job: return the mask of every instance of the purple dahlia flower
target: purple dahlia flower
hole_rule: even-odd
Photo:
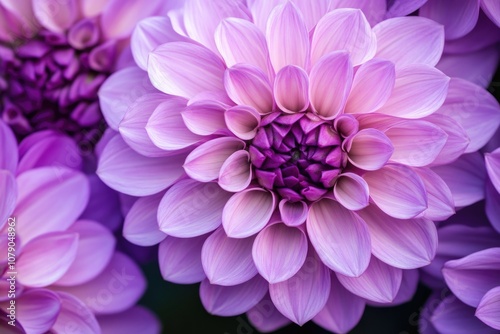
[[[132,52],[138,67],[125,68],[109,78],[100,89],[101,106],[111,128],[117,132],[102,150],[97,173],[108,186],[138,198],[125,219],[124,236],[141,246],[160,243],[159,258],[163,278],[176,283],[202,282],[199,290],[204,307],[212,314],[227,316],[248,312],[249,319],[261,330],[270,331],[292,321],[299,324],[312,320],[331,331],[346,332],[358,322],[366,303],[397,304],[410,299],[417,284],[417,268],[430,264],[437,248],[437,233],[433,220],[444,220],[454,213],[455,202],[447,185],[430,167],[452,162],[465,152],[474,152],[488,141],[500,123],[500,107],[484,89],[461,79],[451,79],[434,67],[441,57],[445,35],[441,25],[422,17],[381,18],[369,8],[345,8],[336,1],[249,1],[229,0],[214,2],[191,0],[171,17],[151,17],[140,22],[132,35]]]
[[[110,230],[103,224],[83,217],[88,208],[91,189],[89,178],[79,170],[70,168],[62,163],[71,155],[67,149],[76,144],[68,137],[44,132],[36,132],[37,142],[30,135],[18,147],[14,134],[6,124],[0,121],[0,233],[0,245],[3,250],[0,256],[0,305],[1,309],[0,332],[20,329],[29,334],[36,333],[77,331],[81,333],[137,333],[137,328],[152,334],[160,332],[159,322],[149,311],[134,305],[145,290],[146,281],[139,267],[127,256],[115,250],[115,239]],[[15,301],[14,307],[15,321],[9,324],[12,307],[11,300]],[[43,146],[49,143],[52,150],[46,150]]]

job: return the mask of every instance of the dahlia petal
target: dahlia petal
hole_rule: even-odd
[[[347,147],[349,161],[358,168],[371,171],[377,170],[383,167],[391,157],[393,155],[394,147],[389,138],[381,131],[374,129],[363,129],[350,138],[346,143]]]
[[[419,272],[416,268],[412,270],[403,270],[402,282],[398,293],[390,305],[393,306],[400,305],[408,302],[412,300],[416,292],[419,281]]]
[[[5,170],[0,170],[0,192],[2,195],[0,199],[0,228],[2,228],[6,222],[7,222],[8,218],[15,208],[16,204],[17,194],[17,188],[16,181],[13,175],[9,171]]]
[[[163,194],[161,193],[155,195],[139,198],[132,206],[125,219],[123,227],[123,236],[130,242],[136,245],[143,246],[152,246],[157,244],[162,241],[166,237],[165,233],[160,230],[157,219],[157,213]]]
[[[228,237],[222,228],[220,228],[210,235],[204,243],[201,254],[201,259],[204,270],[210,283],[219,285],[230,286],[241,284],[248,281],[253,277],[257,275],[257,269],[252,258],[252,246],[255,238],[253,237],[242,239],[236,239]]]
[[[324,308],[313,318],[313,322],[330,331],[340,333],[348,333],[360,320],[365,308],[365,301],[360,297],[351,293],[343,287],[335,275],[331,275],[331,286],[329,298]]]
[[[208,2],[204,0],[190,0],[185,2],[183,16],[186,31],[190,38],[204,45],[216,53],[217,50],[214,38],[214,34],[219,23],[224,19],[228,17],[232,17],[244,19],[250,19],[250,15],[246,7],[241,1],[227,0],[223,0],[215,2]]]
[[[485,211],[488,218],[491,224],[496,230],[496,231],[500,233],[500,194],[494,187],[491,182],[487,182],[486,187],[486,196]]]
[[[231,67],[239,63],[249,64],[258,67],[264,73],[269,74],[270,67],[269,52],[264,34],[252,23],[246,20],[237,18],[228,18],[221,21],[215,32],[215,41],[218,51],[222,56],[227,66]]]
[[[207,236],[203,235],[198,237],[190,238],[179,238],[168,236],[160,243],[158,257],[160,269],[162,276],[165,280],[179,284],[191,284],[201,282],[206,276],[202,266],[201,257],[202,248]]]
[[[475,0],[469,0],[457,2],[455,6],[449,7],[445,0],[433,0],[425,3],[419,10],[419,15],[430,19],[443,25],[446,39],[451,40],[462,37],[471,31],[477,23],[479,15],[479,1]]]
[[[395,71],[393,62],[378,59],[371,59],[358,68],[354,77],[352,88],[344,112],[353,114],[362,113],[370,113],[382,107],[387,101],[391,95],[395,82]]]
[[[18,271],[17,279],[21,284],[32,287],[42,287],[50,285],[55,282],[65,274],[72,264],[76,257],[78,246],[78,234],[74,233],[54,232],[39,237],[30,241],[25,245],[21,254],[16,264],[16,268]]]
[[[476,317],[489,326],[494,328],[500,331],[500,320],[498,316],[500,313],[500,286],[492,289],[487,292],[481,300],[479,304],[475,313]]]
[[[307,0],[293,0],[293,2],[300,11],[301,12],[308,31],[311,31],[316,25],[321,18],[328,12],[329,8],[328,9],[330,0],[320,0],[311,2]]]
[[[415,269],[429,264],[435,256],[437,247],[437,240],[438,240],[436,228],[433,222],[427,219],[411,219],[403,220],[395,219],[386,215],[376,207],[372,205],[358,212],[361,218],[366,222],[371,238],[372,254],[389,265],[403,269]]]
[[[350,210],[356,211],[368,206],[369,202],[369,190],[368,185],[364,179],[360,176],[356,174],[347,172],[348,173],[342,173],[337,179],[334,188],[334,193],[335,199],[347,209]]]
[[[61,309],[61,303],[57,295],[53,292],[43,289],[36,289],[27,291],[17,298],[17,307],[16,318],[22,325],[24,330],[28,333],[40,334],[48,332],[54,324]]]
[[[395,85],[390,98],[377,112],[403,118],[408,118],[412,119],[425,117],[433,113],[441,107],[446,98],[450,79],[440,71],[426,65],[410,65],[399,70],[396,74]]]
[[[423,217],[435,221],[442,221],[447,219],[455,213],[453,197],[450,189],[446,183],[434,172],[430,169],[426,168],[415,169],[415,171],[423,182],[427,192],[428,204],[428,208],[423,212]]]
[[[259,232],[269,221],[276,206],[276,197],[273,192],[269,192],[260,188],[251,188],[235,194],[230,198],[224,207],[222,214],[222,224],[227,235],[232,238],[246,238]]]
[[[310,46],[308,30],[303,19],[302,15],[291,1],[275,7],[270,14],[267,25],[266,34],[271,62],[276,74],[284,67],[288,65],[296,65],[303,68],[307,66],[309,52]],[[288,36],[294,36],[293,40]]]
[[[252,180],[252,167],[250,161],[250,156],[248,152],[243,149],[232,154],[224,163],[221,168],[218,180],[218,182],[222,189],[231,192],[238,192],[247,188]]]
[[[325,119],[333,119],[341,113],[345,107],[346,101],[350,91],[353,77],[353,70],[348,53],[341,51],[331,53],[325,56],[318,61],[311,70],[309,92],[310,99],[313,110],[320,116]]]
[[[386,16],[388,18],[406,16],[418,10],[421,6],[425,4],[428,0],[392,0],[387,4],[391,4],[388,9]]]
[[[172,156],[157,158],[144,157],[133,150],[126,144],[120,136],[116,136],[109,141],[104,149],[99,160],[97,172],[102,181],[112,188],[123,193],[134,196],[145,196],[155,194],[173,184],[183,173],[182,165],[185,159],[185,154],[181,153]]]
[[[97,317],[101,330],[101,334],[133,334],[137,333],[148,334],[156,334],[161,332],[162,326],[156,315],[151,311],[141,306],[134,306],[129,309],[120,313],[101,316]]]
[[[168,17],[155,16],[146,18],[137,23],[131,37],[131,48],[133,57],[137,65],[143,70],[147,71],[148,60],[150,52],[160,45],[168,42],[181,41],[188,41],[185,37],[180,35],[174,31],[171,21]]]
[[[388,129],[385,134],[390,140],[394,147],[394,152],[391,157],[391,161],[414,167],[422,167],[431,164],[439,155],[446,143],[447,139],[447,134],[438,126],[428,122],[417,120],[411,120],[398,123]]]
[[[213,231],[221,224],[221,220],[223,209],[231,194],[224,191],[215,183],[202,183],[189,179],[176,182],[165,194],[158,207],[158,223],[161,231],[169,235],[182,238],[187,238],[201,235]]]
[[[470,139],[470,143],[465,152],[468,153],[476,151],[486,144],[496,131],[500,123],[500,106],[493,96],[487,91],[481,87],[462,79],[454,78],[450,81],[450,85],[446,99],[442,106],[437,113],[446,115],[456,120],[465,130]]]
[[[75,258],[68,270],[64,274],[55,284],[64,286],[81,284],[91,280],[102,272],[109,262],[113,254],[116,242],[114,237],[108,229],[100,223],[89,221],[79,220],[66,231],[78,234],[78,246]],[[97,248],[99,252],[97,256],[96,252]]]
[[[287,280],[296,274],[300,269],[304,263],[307,255],[308,247],[307,237],[303,231],[294,227],[289,227],[281,223],[277,223],[264,228],[257,236],[254,242],[252,252],[254,262],[260,274],[270,283],[276,283]]]
[[[446,262],[442,270],[443,275],[448,286],[451,290],[461,301],[470,306],[477,307],[485,294],[491,289],[500,285],[500,248],[490,248],[469,255],[460,259]]]
[[[321,18],[315,28],[311,44],[311,62],[313,65],[322,57],[334,51],[345,50],[350,54],[352,64],[356,66],[366,62],[375,55],[377,48],[377,43],[375,35],[372,30],[362,11],[358,9],[346,8],[332,11]]]
[[[309,98],[308,94],[309,88],[309,79],[307,73],[300,67],[292,65],[289,65],[282,68],[277,74],[274,84],[274,94],[276,102],[279,108],[285,112],[293,113],[296,112],[304,112],[309,106]]]
[[[224,83],[227,94],[236,104],[243,105],[247,105],[253,107],[261,114],[267,114],[271,112],[273,108],[273,95],[272,88],[265,73],[258,68],[252,65],[242,64],[237,64],[225,71],[224,78]]]
[[[51,31],[62,33],[70,27],[76,20],[79,14],[79,5],[77,0],[70,0],[60,3],[54,0],[40,0],[38,1],[33,1],[33,12],[38,21],[42,26]]]
[[[224,117],[225,108],[222,104],[215,101],[201,101],[192,103],[184,109],[181,113],[184,123],[191,132],[198,135],[205,136],[213,134],[226,129],[226,125]]]
[[[411,168],[403,165],[387,165],[376,171],[367,173],[362,176],[368,184],[370,191],[370,196],[374,203],[383,211],[394,218],[405,219],[412,218],[423,212],[427,207],[427,194],[423,182]]]
[[[376,57],[380,58],[384,58],[395,63],[397,69],[413,64],[423,64],[431,66],[435,66],[438,62],[442,54],[444,45],[444,28],[438,23],[423,17],[400,17],[385,20],[375,26],[373,30],[377,38],[377,50]],[[412,49],[406,46],[412,44]]]
[[[280,201],[279,206],[280,214],[284,224],[288,226],[298,226],[304,223],[306,220],[309,208],[307,204],[304,201],[292,202],[284,199]]]
[[[148,78],[147,73],[135,66],[119,70],[111,75],[102,85],[98,93],[100,105],[103,116],[109,126],[114,130],[118,130],[118,126],[128,109],[131,103],[141,96],[155,91]]]
[[[188,175],[193,179],[203,182],[208,182],[216,179],[219,175],[221,167],[227,158],[235,152],[244,148],[245,147],[245,143],[239,139],[231,137],[223,137],[221,138],[213,139],[195,148],[187,157],[183,167]]]
[[[101,333],[101,330],[93,312],[78,298],[71,294],[58,291],[57,293],[58,297],[61,302],[61,309],[57,317],[57,320],[50,330],[56,333],[62,333],[67,332],[68,328],[78,328],[80,334],[96,334]]]
[[[277,330],[291,323],[289,319],[282,315],[280,311],[277,310],[270,298],[268,293],[261,301],[246,313],[247,318],[252,325],[254,327],[258,330],[263,333],[269,333]]]
[[[253,107],[247,106],[235,106],[225,111],[224,116],[225,122],[229,130],[235,135],[239,138],[245,140],[250,140],[254,138],[258,128],[260,124],[260,116],[258,112]]]
[[[330,6],[329,10],[337,8],[357,8],[362,10],[367,20],[371,26],[375,26],[378,23],[384,19],[384,16],[387,10],[387,1],[383,0],[362,1],[356,0],[330,0]]]
[[[285,281],[268,285],[271,299],[278,310],[289,319],[298,324],[302,325],[318,314],[325,306],[329,296],[331,283],[330,278],[330,272],[328,268],[322,264],[321,260],[315,255],[313,250],[310,250],[307,257],[306,261],[300,270],[291,278]]]
[[[163,150],[162,146],[156,144],[156,137],[148,136],[148,132],[149,128],[146,126],[149,122],[151,115],[155,114],[156,109],[160,105],[167,104],[172,108],[174,113],[185,106],[186,100],[174,97],[167,99],[164,93],[150,93],[142,96],[132,103],[119,125],[119,131],[124,141],[133,149],[138,153],[150,157],[160,157],[170,154]],[[173,129],[166,129],[169,133]]]
[[[268,283],[258,275],[243,284],[232,286],[223,286],[211,284],[208,279],[203,280],[200,286],[200,297],[203,305],[210,314],[221,316],[236,316],[249,310],[257,304],[266,294],[268,290]]]
[[[185,42],[171,42],[159,46],[149,54],[148,71],[149,77],[154,87],[167,94],[176,95],[187,98],[191,98],[204,91],[224,91],[223,76],[226,67],[219,57],[211,51],[203,46]]]
[[[89,191],[89,184],[85,175],[77,171],[61,167],[42,167],[25,172],[17,177],[17,185],[18,191],[17,204],[13,214],[22,224],[16,225],[16,232],[22,238],[22,242],[26,243],[33,238],[48,232],[65,230],[80,216],[88,202]]]
[[[360,297],[379,303],[388,303],[393,301],[397,294],[401,285],[402,279],[402,270],[391,266],[379,260],[375,257],[372,257],[368,267],[359,277],[350,277],[337,273],[337,277],[340,283],[350,292]]]
[[[492,21],[498,26],[500,27],[500,4],[497,2],[493,0],[481,0],[481,7],[486,14],[490,19]]]
[[[146,288],[146,280],[139,266],[131,259],[127,256],[119,252],[115,252],[112,257],[107,266],[97,277],[90,281],[81,285],[64,287],[58,286],[56,290],[68,293],[76,297],[82,301],[96,314],[111,314],[124,311],[133,306],[137,302],[144,292]]]
[[[462,207],[470,205],[483,199],[486,173],[484,173],[485,167],[483,158],[480,153],[475,153],[465,154],[463,155],[451,164],[432,168],[446,183],[450,189],[453,197],[454,203],[456,207]]]
[[[307,220],[307,232],[310,240],[322,261],[326,265],[331,269],[348,276],[359,276],[367,269],[371,254],[370,237],[369,232],[365,222],[354,213],[346,209],[336,202],[330,199],[325,198],[312,204],[310,208]]]
[[[18,158],[18,154],[17,141],[11,129],[4,122],[0,122],[0,169],[5,169],[9,171],[13,174],[15,174],[17,169]]]

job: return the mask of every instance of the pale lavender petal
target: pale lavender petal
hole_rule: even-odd
[[[225,106],[217,101],[198,101],[192,103],[181,112],[181,115],[187,128],[192,132],[198,135],[204,136],[213,134],[226,129],[226,124],[224,118]]]
[[[185,171],[191,178],[201,182],[207,182],[215,180],[219,175],[221,167],[227,158],[235,152],[244,148],[245,144],[242,140],[232,137],[223,137],[221,138],[213,139],[199,146],[188,155],[183,166]]]
[[[203,245],[207,237],[207,235],[191,238],[179,238],[168,236],[161,242],[159,247],[158,258],[160,269],[162,276],[165,280],[179,284],[191,284],[201,282],[206,276],[202,266],[201,255]]]
[[[210,314],[221,316],[236,316],[249,310],[257,304],[266,294],[268,290],[268,283],[261,277],[258,275],[248,281],[238,285],[232,286],[223,286],[211,284],[208,279],[203,280],[200,286],[200,297],[203,305]]]
[[[261,301],[246,313],[247,318],[252,325],[254,327],[258,330],[263,333],[269,333],[277,330],[291,323],[289,319],[282,315],[280,311],[277,310],[272,301],[268,293]]]
[[[225,161],[220,170],[218,182],[222,189],[231,192],[238,192],[244,190],[249,186],[252,179],[252,167],[250,161],[250,156],[248,152],[244,150],[241,150],[234,153]]]
[[[300,11],[302,13],[303,19],[307,27],[308,31],[312,31],[312,30],[316,25],[321,18],[329,11],[329,4],[330,0],[318,0],[314,1],[304,0],[293,0],[293,2]]]
[[[367,227],[364,221],[355,213],[346,209],[336,202],[330,199],[325,198],[312,204],[310,208],[307,220],[307,232],[312,244],[323,262],[331,269],[342,274],[355,277],[360,275],[367,269],[371,255],[371,250],[370,235]]]
[[[157,219],[157,213],[163,194],[160,193],[155,195],[139,198],[132,206],[125,219],[123,226],[123,236],[131,243],[141,246],[150,246],[155,245],[162,241],[166,236],[166,234],[160,230]]]
[[[481,7],[483,10],[487,15],[496,25],[500,27],[500,5],[497,1],[493,0],[481,0]]]
[[[455,210],[453,198],[451,191],[447,184],[434,172],[428,168],[415,169],[416,172],[423,182],[427,192],[428,204],[428,208],[424,211],[423,216],[428,219],[436,221],[442,221],[447,219],[455,213]]]
[[[425,187],[422,181],[412,168],[402,165],[391,164],[385,166],[377,171],[369,172],[362,176],[368,184],[370,191],[370,196],[373,201],[382,211],[395,218],[406,219],[415,217],[427,209],[428,205],[428,201]]]
[[[156,315],[151,311],[141,306],[133,306],[133,307],[121,313],[99,316],[97,317],[101,330],[101,334],[134,334],[138,333],[145,334],[156,334],[160,333],[162,327],[160,322]]]
[[[375,206],[372,205],[358,212],[361,217],[366,223],[371,236],[372,254],[389,265],[404,269],[412,269],[421,267],[429,264],[435,256],[438,243],[438,238],[436,228],[433,222],[427,219],[412,219],[400,220],[388,216],[381,211]]]
[[[11,129],[4,122],[0,121],[0,169],[5,169],[9,171],[13,174],[16,174],[17,167],[18,161],[18,153],[17,142],[15,137]]]
[[[24,246],[21,254],[17,260],[16,267],[18,272],[17,277],[17,281],[24,285],[32,287],[44,287],[52,284],[62,277],[68,270],[76,258],[78,246],[78,234],[74,233],[58,232],[53,232],[38,237],[30,241]]]
[[[371,26],[373,26],[383,20],[387,9],[387,5],[386,0],[373,0],[369,1],[349,0],[330,0],[330,6],[329,10],[337,8],[358,8],[362,10],[367,19]]]
[[[289,227],[281,223],[277,223],[269,226],[262,230],[257,236],[254,242],[252,252],[254,262],[260,274],[270,283],[276,283],[287,280],[296,274],[303,265],[307,255],[308,249],[308,244],[306,235],[303,230],[293,227]]]
[[[369,205],[369,188],[367,183],[360,175],[348,172],[346,173],[342,173],[337,179],[334,188],[334,195],[336,200],[346,208],[349,210],[357,211]]]
[[[377,50],[376,57],[384,58],[395,63],[397,69],[412,64],[423,64],[431,66],[435,66],[438,62],[443,51],[444,43],[444,28],[439,24],[429,19],[416,16],[387,19],[383,21],[375,26],[373,30],[377,38]],[[411,44],[411,48],[406,47]]]
[[[377,42],[376,37],[362,11],[358,9],[346,8],[332,11],[321,18],[315,28],[311,43],[311,62],[313,65],[322,57],[334,51],[345,50],[349,52],[353,66],[356,66],[364,63],[373,57],[377,50]]]
[[[33,12],[39,23],[44,27],[52,31],[62,33],[73,24],[79,15],[79,5],[77,0],[69,0],[62,3],[52,0],[40,0],[36,1],[33,1]]]
[[[232,238],[246,238],[259,232],[269,221],[276,206],[276,197],[274,193],[260,188],[251,188],[235,194],[229,200],[223,209],[222,218],[222,224],[227,235]]]
[[[201,260],[206,275],[211,284],[230,286],[237,285],[246,282],[257,275],[257,269],[252,258],[252,246],[255,238],[253,237],[242,239],[236,239],[228,237],[222,228],[220,228],[210,235],[203,246],[201,254]]]
[[[313,250],[310,249],[306,261],[300,270],[291,278],[285,281],[269,285],[270,296],[277,309],[285,316],[297,324],[302,325],[318,314],[325,306],[329,296],[331,283],[330,276],[330,270],[324,266]]]
[[[182,168],[186,155],[185,153],[181,153],[167,157],[151,158],[140,155],[128,146],[119,135],[111,139],[102,152],[99,162],[97,173],[104,183],[116,190],[132,196],[145,196],[157,193],[174,183],[184,172]]]
[[[235,135],[239,138],[245,140],[250,140],[254,138],[260,123],[261,118],[257,110],[250,106],[235,106],[225,111],[224,116],[225,122],[229,130]]]
[[[54,324],[61,309],[61,302],[56,293],[43,289],[37,289],[24,292],[21,296],[17,298],[15,305],[17,309],[15,314],[17,319],[27,333],[40,334],[45,333],[51,329]]]
[[[282,68],[277,74],[274,84],[274,95],[276,103],[281,110],[288,113],[301,112],[305,111],[309,106],[309,79],[307,73],[300,67],[293,65],[289,65]]]
[[[365,272],[358,277],[350,277],[337,273],[337,278],[344,287],[352,293],[368,300],[381,303],[388,303],[394,300],[400,288],[402,280],[402,270],[388,265],[374,257],[372,257],[369,265]]]
[[[302,201],[295,202],[291,202],[285,199],[282,199],[279,204],[279,209],[283,223],[289,226],[298,226],[305,222],[306,220],[309,209],[307,204]]]
[[[362,316],[365,308],[365,301],[360,297],[353,294],[344,288],[335,275],[331,275],[331,288],[329,297],[327,303],[323,309],[313,318],[313,322],[330,331],[340,333],[347,333],[358,323]]]
[[[498,316],[500,313],[500,285],[490,290],[484,295],[479,304],[475,313],[475,316],[489,326],[498,330],[500,330],[500,319]]]
[[[315,64],[311,71],[310,76],[309,97],[314,112],[325,119],[333,119],[341,113],[342,113],[348,96],[350,91],[353,78],[353,70],[348,53],[341,51],[339,52],[333,52],[322,58]]]
[[[58,291],[57,294],[61,302],[61,310],[57,318],[56,322],[50,330],[56,333],[63,333],[67,332],[68,328],[78,328],[80,334],[97,334],[101,333],[101,330],[93,312],[81,300],[69,293]]]
[[[3,195],[0,199],[0,228],[2,228],[15,208],[16,204],[17,196],[17,188],[16,181],[13,175],[9,171],[5,170],[0,170],[0,193]]]
[[[187,238],[201,235],[215,230],[221,223],[223,209],[231,195],[223,190],[215,183],[203,183],[188,179],[176,182],[165,194],[158,207],[158,222],[160,230],[168,235],[183,238]]]
[[[159,46],[149,54],[148,71],[149,77],[153,85],[161,91],[167,94],[176,95],[187,98],[191,98],[204,91],[224,91],[223,76],[225,69],[225,65],[218,56],[208,49],[200,45],[184,42],[171,42]]]
[[[349,161],[355,166],[364,170],[373,171],[380,169],[386,164],[393,154],[394,150],[393,144],[386,134],[376,129],[363,129],[348,139],[345,143]]]

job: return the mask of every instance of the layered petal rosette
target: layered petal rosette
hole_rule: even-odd
[[[415,291],[418,275],[416,269],[431,263],[437,248],[437,233],[433,220],[444,220],[454,213],[455,203],[448,185],[430,167],[450,163],[466,152],[473,152],[489,140],[500,121],[500,111],[494,99],[490,109],[479,104],[476,124],[466,122],[469,110],[460,105],[472,93],[489,96],[484,89],[459,79],[451,79],[435,68],[444,48],[444,27],[423,17],[400,17],[382,21],[366,8],[341,8],[340,2],[320,1],[217,1],[190,0],[173,16],[148,18],[139,23],[132,36],[132,52],[137,65],[118,72],[105,82],[99,93],[103,111],[115,133],[102,152],[97,173],[107,185],[126,194],[140,197],[127,215],[123,232],[127,239],[142,246],[160,243],[159,258],[163,278],[176,283],[201,283],[200,294],[204,307],[212,314],[227,316],[246,312],[255,327],[269,332],[291,321],[301,325],[310,320],[334,332],[347,332],[358,322],[366,303],[394,305],[409,300]],[[115,109],[108,102],[119,96],[127,108]],[[140,93],[130,102],[133,88]]]

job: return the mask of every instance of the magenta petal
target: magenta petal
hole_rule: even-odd
[[[226,67],[219,57],[211,51],[200,45],[184,42],[172,42],[161,45],[151,52],[149,56],[148,71],[149,77],[153,85],[161,91],[167,94],[176,95],[187,98],[191,98],[204,91],[224,91],[223,76]]]
[[[78,234],[74,233],[54,232],[38,237],[32,240],[25,245],[22,252],[17,261],[16,268],[18,271],[17,279],[21,284],[32,287],[44,287],[52,284],[62,277],[69,269],[76,257],[78,248]]]
[[[358,277],[350,277],[337,273],[337,278],[344,287],[352,293],[356,295],[375,302],[384,303],[391,302],[396,296],[399,290],[402,280],[402,270],[388,265],[374,257],[372,257],[369,265],[365,272]]]
[[[364,63],[375,55],[377,47],[376,37],[362,11],[358,9],[346,8],[332,11],[321,18],[315,28],[311,44],[311,62],[313,65],[322,57],[333,51],[341,50],[345,50],[349,52],[353,65],[356,66]]]
[[[17,142],[15,137],[12,131],[4,122],[0,121],[0,169],[5,169],[9,171],[13,174],[17,173],[16,172],[18,160],[18,153]]]
[[[358,168],[371,171],[377,170],[383,167],[391,157],[393,155],[394,149],[393,144],[386,134],[378,130],[369,128],[361,130],[346,141],[349,161]]]
[[[277,310],[270,298],[268,293],[261,301],[246,313],[248,319],[251,324],[258,330],[263,333],[269,333],[277,330],[291,323],[289,319],[282,315],[280,311]]]
[[[343,112],[351,87],[353,76],[353,70],[348,53],[343,51],[337,51],[329,54],[321,58],[313,67],[310,74],[310,78],[309,95],[312,107],[315,113],[325,119],[333,119]]]
[[[10,215],[14,209],[16,205],[17,193],[17,188],[16,181],[13,175],[9,171],[5,170],[0,170],[0,193],[3,195],[0,199],[0,228],[2,228],[7,221]]]
[[[165,194],[158,207],[158,223],[161,231],[169,235],[182,238],[186,238],[198,236],[215,230],[221,223],[223,209],[231,195],[223,190],[215,183],[202,183],[188,179],[176,182]]]
[[[334,195],[336,200],[346,208],[349,210],[357,211],[369,205],[369,190],[368,185],[364,179],[360,176],[356,174],[347,172],[349,173],[342,173],[337,179],[334,188]]]
[[[302,266],[307,256],[308,246],[307,237],[303,231],[294,227],[289,227],[281,223],[277,223],[269,226],[262,230],[257,236],[254,242],[252,252],[254,262],[260,274],[270,283],[276,283],[287,280],[296,274]]]
[[[245,140],[250,140],[254,138],[260,123],[261,118],[257,110],[250,106],[235,106],[225,111],[224,116],[226,124],[230,131],[239,138]]]
[[[181,153],[167,157],[151,158],[140,155],[129,147],[120,136],[114,136],[105,147],[100,157],[97,173],[104,183],[116,190],[132,196],[145,196],[157,193],[174,183],[183,173],[182,165],[185,159],[185,153]]]
[[[62,3],[55,2],[54,0],[41,0],[33,2],[33,11],[35,16],[43,27],[55,32],[62,33],[73,24],[79,15],[79,4],[77,0],[69,0]]]
[[[216,101],[198,101],[192,103],[181,112],[181,115],[187,128],[192,132],[198,135],[204,136],[213,134],[220,131],[224,131],[226,128],[224,117],[225,108],[223,104]]]
[[[16,299],[17,312],[16,316],[18,321],[22,324],[24,330],[28,333],[40,334],[45,333],[51,329],[54,324],[61,309],[61,302],[56,293],[43,289],[34,289],[26,292]]]
[[[298,226],[305,222],[309,209],[308,205],[304,201],[292,202],[284,199],[279,202],[279,208],[281,216],[283,223],[289,226]]]
[[[164,194],[160,193],[155,195],[139,198],[132,206],[125,219],[123,227],[123,236],[131,243],[141,246],[150,246],[155,245],[162,241],[166,236],[166,234],[160,230],[157,219],[157,213],[160,202]]]
[[[186,172],[191,178],[201,182],[207,182],[215,180],[219,175],[221,167],[228,157],[235,152],[244,148],[245,144],[242,140],[232,137],[220,137],[206,142],[194,149],[187,157],[183,166]]]
[[[330,290],[330,272],[328,268],[323,265],[321,261],[315,254],[313,250],[310,250],[306,261],[298,273],[288,280],[270,285],[269,290],[271,298],[274,304],[279,311],[288,318],[297,324],[302,325],[313,318],[326,304]]]
[[[268,290],[268,283],[258,275],[248,281],[238,285],[232,286],[223,286],[212,284],[206,279],[200,284],[200,297],[203,305],[210,314],[221,316],[236,316],[249,310],[257,304],[266,294]]]
[[[113,254],[116,242],[114,237],[106,227],[99,223],[91,221],[79,220],[66,231],[78,234],[78,246],[75,259],[69,268],[62,277],[55,282],[56,285],[68,286],[81,284],[91,280],[101,273],[108,264]],[[99,257],[95,256],[97,248],[99,251]]]
[[[475,315],[482,321],[489,326],[494,328],[500,331],[500,320],[498,316],[500,313],[500,285],[488,291],[481,300],[477,308]]]
[[[219,185],[225,190],[231,192],[238,192],[244,190],[249,186],[252,179],[252,167],[250,161],[250,156],[248,152],[243,149],[232,154],[224,163],[221,168],[218,180]]]
[[[305,111],[309,106],[309,98],[308,94],[309,88],[309,79],[307,73],[300,67],[292,65],[289,65],[282,68],[277,74],[274,84],[274,92],[276,103],[281,110],[288,113],[301,112]]]
[[[446,283],[454,294],[463,302],[470,306],[477,307],[485,294],[489,290],[500,285],[500,248],[490,248],[469,255],[460,259],[446,262],[442,270]]]
[[[392,266],[404,269],[412,269],[421,267],[429,264],[436,254],[437,244],[437,233],[435,225],[432,221],[425,219],[413,219],[399,220],[388,216],[381,211],[375,206],[372,205],[358,212],[367,224],[371,238],[373,255]]]
[[[426,18],[413,16],[388,19],[383,21],[375,26],[373,30],[377,38],[377,50],[376,57],[387,59],[395,63],[397,69],[412,64],[423,64],[431,66],[435,66],[441,57],[444,45],[444,28],[439,24]],[[412,48],[406,47],[411,44]]]
[[[447,219],[455,213],[455,210],[453,198],[451,191],[445,182],[434,172],[430,169],[426,168],[420,168],[415,170],[423,182],[427,192],[428,204],[428,208],[424,211],[423,216],[428,219],[438,221],[442,221]]]
[[[101,330],[93,312],[78,298],[69,293],[58,291],[57,294],[61,302],[61,310],[57,318],[56,322],[50,330],[56,333],[66,333],[68,328],[78,328],[80,334],[96,334],[101,333]]]
[[[237,239],[231,238],[227,236],[222,228],[220,228],[210,235],[204,244],[202,249],[201,258],[204,270],[211,284],[230,286],[241,284],[249,280],[258,273],[252,258],[252,246],[255,238]]]
[[[156,334],[161,332],[161,323],[155,314],[151,311],[141,306],[133,306],[132,308],[120,313],[109,315],[102,315],[97,317],[101,330],[101,334],[134,334],[138,333],[145,334]]]
[[[326,198],[312,204],[310,208],[307,220],[307,231],[312,244],[317,252],[323,263],[333,270],[348,276],[360,276],[366,269],[370,260],[371,252],[370,237],[368,229],[364,221],[356,214],[346,209],[336,202]]]
[[[360,320],[365,308],[365,301],[360,297],[351,293],[342,286],[335,275],[331,275],[331,288],[329,297],[327,303],[323,309],[313,318],[313,322],[328,330],[339,333],[348,333]]]
[[[191,284],[201,282],[206,276],[202,266],[201,255],[202,247],[207,237],[207,235],[191,238],[179,238],[168,236],[160,243],[158,257],[160,269],[162,276],[165,280],[179,284]]]

